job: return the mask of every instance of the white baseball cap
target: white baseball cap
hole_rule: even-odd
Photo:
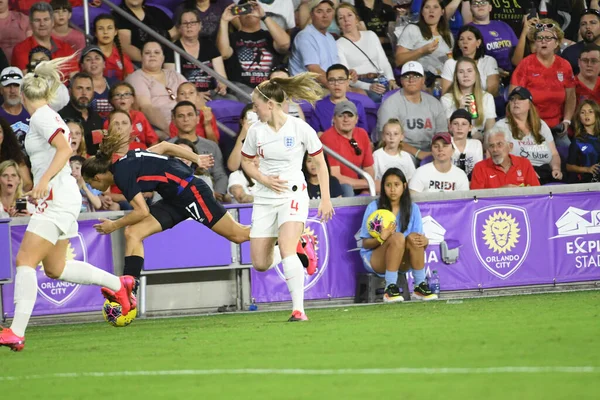
[[[410,61],[406,63],[402,67],[401,71],[401,75],[403,75],[409,73],[417,73],[421,75],[422,76],[424,76],[424,71],[423,66],[418,62],[414,61]]]
[[[19,68],[15,67],[6,67],[1,71],[0,76],[0,84],[3,86],[7,86],[13,84],[21,85],[23,78],[22,72]]]

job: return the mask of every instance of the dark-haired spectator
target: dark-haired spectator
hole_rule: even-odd
[[[600,47],[596,44],[587,44],[583,49],[579,57],[578,63],[580,71],[575,80],[576,95],[578,104],[585,99],[591,99],[600,104]],[[574,118],[578,118],[576,114]]]
[[[92,76],[94,93],[91,106],[94,111],[98,113],[103,120],[107,119],[108,114],[114,109],[110,102],[109,93],[110,86],[104,75],[105,63],[105,57],[101,49],[95,45],[86,46],[81,53],[80,62],[81,71],[86,73]]]
[[[600,182],[600,106],[592,100],[587,99],[581,102],[576,111],[574,125],[574,135],[569,150],[569,154],[566,166],[568,173],[568,181],[571,183],[579,183]]]
[[[196,89],[194,84],[189,82],[184,82],[178,87],[176,99],[177,103],[184,101],[188,101],[193,103],[199,111],[199,122],[196,128],[196,132],[197,136],[219,143],[220,133],[217,126],[215,117],[210,107],[207,107],[205,102]],[[177,136],[177,128],[172,120],[169,126],[169,136],[172,138]]]
[[[51,60],[52,56],[51,52],[46,48],[42,46],[38,46],[30,49],[28,60],[27,69],[25,73],[29,72],[33,72],[35,68],[39,63],[43,61],[47,61]],[[61,83],[57,91],[55,99],[50,102],[49,106],[55,111],[60,111],[63,107],[69,103],[70,96],[69,95],[69,91],[64,83]]]
[[[517,86],[526,87],[533,96],[533,102],[536,106],[540,117],[546,122],[553,132],[557,146],[568,146],[570,142],[567,134],[576,105],[575,81],[571,67],[568,62],[556,54],[564,36],[562,31],[555,21],[542,19],[535,29],[536,52],[523,59],[516,68],[511,79],[510,92]]]
[[[176,103],[176,95],[177,89],[181,83],[186,82],[185,77],[173,70],[163,68],[165,58],[162,47],[158,42],[149,40],[143,45],[142,54],[142,62],[141,69],[137,70],[126,78],[126,82],[130,83],[135,88],[138,107],[145,115],[153,126],[157,128],[156,132],[162,140],[168,139],[169,126],[171,119],[171,111]]]
[[[324,132],[320,138],[322,143],[368,174],[374,179],[374,163],[371,144],[368,134],[364,129],[357,127],[358,113],[355,104],[349,101],[343,101],[335,104],[333,126]],[[341,163],[336,159],[328,155],[327,157],[330,167],[331,176],[336,177],[342,186],[344,197],[354,196],[354,192],[368,192],[368,182],[350,168]]]
[[[199,38],[199,33],[201,28],[201,24],[199,14],[196,10],[188,10],[184,9],[177,20],[176,25],[180,34],[180,40],[176,41],[175,45],[181,48],[199,62],[212,69],[225,78],[227,78],[223,59],[211,38]],[[203,98],[205,102],[210,100],[226,98],[236,100],[236,97],[232,95],[227,95],[227,89],[226,85],[216,80],[194,64],[182,58],[181,61],[181,74],[191,83],[195,85],[196,89]]]
[[[116,26],[115,17],[111,14],[100,14],[94,19],[93,28],[95,38],[95,42],[102,51],[105,58],[105,63],[104,74],[110,83],[112,83],[124,80],[126,76],[134,72],[134,67],[129,56],[125,54],[121,46]]]
[[[367,131],[367,119],[364,107],[359,101],[353,101],[347,98],[347,92],[349,88],[350,80],[349,70],[343,64],[334,64],[327,69],[326,76],[327,87],[330,94],[326,96],[322,99],[316,102],[312,116],[308,122],[314,130],[321,133],[331,128],[334,114],[334,109],[337,104],[343,101],[352,101],[357,108],[358,118],[357,126]]]
[[[541,186],[534,169],[529,160],[523,157],[510,154],[513,146],[511,133],[507,130],[502,130],[493,128],[490,132],[486,133],[485,140],[486,147],[490,155],[490,157],[475,164],[472,175],[470,188],[473,190],[478,189],[489,189],[505,187]]]
[[[392,68],[377,35],[371,31],[359,31],[360,20],[356,10],[352,5],[343,3],[337,8],[335,13],[337,22],[343,35],[336,41],[339,56],[351,70],[357,71],[358,81],[352,85],[365,92],[375,103],[380,103],[384,93],[398,88]]]
[[[174,23],[178,20],[183,10],[197,10],[199,17],[201,30],[199,34],[201,38],[207,38],[213,43],[215,43],[219,28],[220,20],[223,13],[226,8],[234,2],[231,0],[185,0],[175,9],[174,16]],[[239,28],[239,21],[235,20],[232,24],[235,24],[235,29]]]
[[[68,0],[53,0],[49,3],[53,10],[53,19],[54,25],[52,31],[52,37],[63,41],[70,45],[74,52],[75,51],[82,50],[86,45],[86,40],[83,33],[68,26],[72,16],[72,7]]]
[[[439,192],[462,191],[469,190],[469,181],[465,171],[455,166],[452,158],[454,151],[451,134],[447,132],[442,132],[434,135],[431,144],[431,150],[433,162],[418,167],[409,183],[409,189],[413,192],[421,193],[430,192]]]
[[[319,74],[318,80],[323,86],[327,86],[326,77],[326,71],[330,66],[341,62],[335,40],[331,33],[328,32],[328,28],[334,19],[334,3],[329,0],[315,0],[310,2],[310,16],[312,23],[308,25],[296,35],[292,48],[289,63],[290,71],[291,75],[296,75],[302,72],[308,71]]]
[[[60,116],[67,122],[70,120],[80,121],[84,127],[84,138],[86,145],[88,155],[95,155],[99,149],[99,145],[103,137],[101,131],[103,123],[102,119],[92,107],[92,102],[94,94],[93,83],[92,77],[86,73],[77,73],[72,77],[69,91],[70,97],[69,103],[59,111]]]
[[[317,167],[311,156],[306,152],[303,160],[302,169],[307,185],[308,194],[310,199],[320,199],[321,195],[320,186],[317,173]],[[325,160],[329,174],[329,185],[330,197],[333,198],[342,197],[343,191],[338,179],[331,175],[329,163],[325,157]]]
[[[427,75],[427,87],[433,83],[433,78],[441,74],[444,62],[448,59],[448,55],[451,51],[454,41],[445,16],[442,0],[425,0],[422,5],[419,16],[419,20],[417,24],[408,25],[404,30],[398,41],[395,57],[397,66],[402,66],[410,61],[417,61],[422,65],[424,70]]]
[[[518,87],[510,93],[505,119],[498,120],[493,129],[498,130],[508,130],[512,136],[511,154],[523,157],[529,160],[533,166],[541,184],[545,184],[554,181],[562,180],[561,160],[556,148],[550,129],[546,123],[541,120],[532,99],[531,93],[525,88]]]
[[[431,155],[431,140],[436,133],[447,132],[448,128],[447,120],[441,103],[431,95],[424,92],[425,82],[423,66],[419,62],[409,61],[402,67],[401,74],[402,89],[388,97],[382,104],[378,111],[377,126],[378,137],[380,138],[383,126],[390,118],[396,118],[402,122],[405,138],[403,144],[403,150],[410,154],[417,165],[425,158]]]
[[[115,110],[123,111],[128,113],[132,122],[132,128],[131,141],[129,145],[129,150],[138,148],[145,149],[159,142],[159,138],[144,114],[140,111],[134,110],[133,106],[135,102],[135,90],[128,82],[121,82],[110,88],[109,96],[111,103]],[[109,121],[105,120],[103,128],[108,130]]]
[[[445,94],[450,87],[454,79],[454,72],[459,58],[464,57],[469,58],[475,61],[478,69],[481,81],[481,88],[489,93],[493,96],[497,95],[500,82],[500,76],[498,70],[498,64],[494,58],[485,54],[485,44],[482,36],[479,30],[475,26],[468,25],[462,27],[458,32],[458,38],[454,45],[452,52],[452,58],[448,59],[444,64],[442,72],[442,90]]]
[[[497,62],[499,68],[506,72],[510,72],[515,70],[511,60],[513,52],[518,43],[518,38],[512,28],[505,22],[501,19],[497,20],[491,19],[492,8],[493,9],[491,0],[470,0],[470,11],[472,15],[472,22],[469,24],[476,27],[481,33],[483,40],[486,55],[493,57]]]
[[[0,108],[0,116],[6,120],[15,134],[23,152],[25,152],[25,148],[24,143],[25,137],[29,130],[29,121],[30,115],[22,104],[21,91],[21,85],[23,78],[22,72],[17,67],[9,67],[2,70],[0,74],[0,93],[5,101]]]
[[[230,202],[232,198],[227,194],[228,178],[224,168],[223,156],[218,144],[210,140],[197,136],[196,131],[196,127],[199,122],[199,114],[197,108],[192,102],[186,101],[180,101],[172,110],[174,123],[177,130],[177,137],[169,139],[169,142],[173,143],[178,139],[187,139],[191,141],[196,148],[198,154],[212,154],[214,157],[214,165],[208,171],[212,178],[214,183],[214,194],[216,199],[222,202]]]
[[[28,17],[21,12],[9,9],[9,0],[0,0],[0,47],[8,60],[12,60],[13,47],[27,38],[32,33]]]
[[[596,9],[588,9],[582,15],[579,22],[579,33],[581,36],[582,40],[568,47],[562,52],[561,56],[569,62],[575,75],[578,75],[580,69],[578,60],[585,45],[590,44],[600,45],[600,11]]]
[[[259,3],[242,0],[240,4],[252,4],[253,8],[251,13],[239,16],[233,15],[231,11],[234,5],[227,6],[221,17],[219,32],[217,38],[217,46],[223,58],[226,62],[227,76],[243,90],[249,94],[259,84],[267,79],[272,68],[280,64],[280,54],[284,54],[288,51],[290,44],[290,37],[264,10]],[[240,30],[229,34],[229,24],[236,19],[240,21]],[[268,30],[261,29],[260,21],[265,23]]]
[[[26,163],[26,158],[24,153],[23,153],[15,135],[7,121],[3,118],[0,117],[0,162],[9,160],[13,160],[19,165],[19,173],[23,181],[23,187],[25,191],[29,191],[33,186],[33,184],[30,171]]]
[[[25,70],[29,61],[28,58],[31,49],[40,46],[44,47],[50,51],[53,59],[72,55],[74,52],[69,44],[61,40],[52,38],[52,31],[54,24],[52,7],[47,3],[39,2],[32,6],[29,18],[32,30],[32,35],[14,46],[11,62],[11,65],[19,68]],[[67,76],[77,71],[77,60],[73,60],[72,64],[68,70],[62,72]]]
[[[122,0],[120,7],[126,12],[157,33],[169,40],[176,37],[177,31],[171,19],[160,9],[150,5],[146,5],[146,0]],[[148,33],[117,14],[115,15],[119,38],[123,50],[133,62],[141,62],[144,44],[152,38]]]

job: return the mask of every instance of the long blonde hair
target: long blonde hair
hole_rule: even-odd
[[[460,85],[458,81],[458,77],[459,64],[463,62],[469,63],[473,66],[475,73],[475,81],[472,93],[474,96],[478,114],[477,120],[473,121],[473,125],[482,126],[485,120],[483,102],[484,92],[481,83],[481,77],[476,62],[470,58],[464,57],[457,58],[457,60],[454,72],[453,81],[449,90],[452,95],[454,104],[456,109],[460,109],[460,100],[463,95],[460,89]]]
[[[287,99],[304,100],[310,103],[314,106],[314,103],[324,97],[324,93],[323,89],[316,79],[319,75],[315,73],[305,72],[288,78],[280,77],[272,78],[261,83],[256,88],[256,92],[267,101],[270,100],[280,104],[284,103]]]
[[[12,166],[16,171],[19,178],[19,183],[15,192],[15,196],[13,199],[11,206],[16,206],[16,199],[23,197],[23,181],[20,170],[19,171],[19,166],[16,161],[12,160],[7,160],[0,163],[0,177],[5,171],[5,170]]]
[[[25,97],[30,101],[43,100],[50,103],[56,99],[58,90],[64,77],[61,71],[66,66],[76,57],[77,53],[70,56],[58,58],[48,61],[43,61],[36,65],[33,71],[26,74],[22,82],[21,89]]]

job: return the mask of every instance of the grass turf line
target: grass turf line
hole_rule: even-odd
[[[128,328],[116,329],[104,324],[92,324],[34,327],[28,329],[26,349],[20,353],[9,352],[7,348],[0,348],[1,376],[23,376],[47,373],[258,368],[263,369],[351,369],[408,367],[423,368],[440,368],[589,366],[600,368],[600,291],[466,300],[460,304],[447,304],[442,301],[404,306],[400,304],[313,310],[308,310],[309,323],[285,323],[287,312],[146,320],[137,320]],[[484,398],[489,399],[517,398],[521,399],[598,398],[600,378],[599,374],[547,373],[531,374],[504,373],[498,374],[448,375],[329,375],[325,376],[239,375],[109,377],[101,379],[91,377],[75,378],[3,381],[0,386],[4,394],[30,398],[60,399],[103,398],[181,398],[190,394],[201,394],[203,398],[280,399],[328,399],[335,397],[358,399],[382,395],[411,399],[440,395],[450,399]]]

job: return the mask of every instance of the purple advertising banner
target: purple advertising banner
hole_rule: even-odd
[[[10,219],[0,219],[0,281],[8,281],[12,279],[12,275],[10,257],[10,224],[9,226]]]
[[[100,312],[104,299],[101,294],[99,287],[82,285],[50,279],[45,276],[42,265],[37,267],[38,293],[33,315],[63,314],[81,312],[96,311]],[[73,259],[87,262],[97,267],[112,273],[113,266],[110,235],[99,235],[92,226],[99,221],[89,220],[87,221],[79,221],[79,233],[77,237],[70,239],[66,255],[67,260]],[[21,242],[26,229],[25,225],[11,226],[11,242],[13,258],[12,268],[16,268],[14,262]],[[14,305],[13,301],[14,283],[3,285],[2,292],[3,310],[11,318],[14,313]]]
[[[427,274],[434,270],[438,271],[442,291],[491,288],[600,280],[600,192],[529,196],[509,198],[488,198],[419,203],[425,232],[430,242],[425,255]],[[319,240],[319,272],[312,277],[306,276],[305,299],[322,299],[354,296],[356,281],[356,271],[364,271],[358,252],[360,244],[358,234],[366,206],[337,208],[335,218],[324,226],[310,217],[306,229],[314,231]],[[252,271],[252,297],[258,302],[290,301],[281,266],[265,273]],[[455,264],[444,264],[440,252],[440,244],[443,240],[460,249],[458,260]]]

